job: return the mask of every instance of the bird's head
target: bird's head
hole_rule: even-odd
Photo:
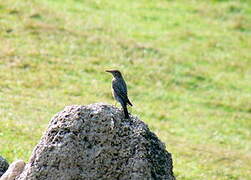
[[[115,77],[122,77],[122,75],[120,71],[118,70],[106,70],[106,72],[110,73]]]

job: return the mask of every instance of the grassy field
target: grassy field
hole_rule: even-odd
[[[129,0],[42,0],[0,1],[0,154],[11,162],[17,159],[28,160],[34,147],[37,143],[45,130],[51,117],[67,105],[78,104],[84,105],[97,102],[115,103],[111,95],[110,86],[111,76],[103,71],[112,68],[120,69],[127,80],[130,98],[135,106],[129,111],[138,116],[166,143],[168,151],[172,153],[174,162],[174,171],[177,179],[192,180],[196,179],[243,180],[251,179],[251,0],[210,0],[206,1],[198,0],[158,0],[154,1],[148,0],[135,1]]]

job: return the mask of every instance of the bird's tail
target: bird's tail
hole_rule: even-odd
[[[126,104],[124,107],[123,105],[123,108],[125,119],[129,119],[129,115]]]

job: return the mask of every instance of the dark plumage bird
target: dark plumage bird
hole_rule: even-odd
[[[120,71],[116,70],[106,70],[106,72],[108,72],[112,74],[114,78],[113,77],[112,84],[113,95],[116,101],[118,101],[121,105],[123,109],[126,120],[127,119],[129,118],[129,114],[127,109],[127,105],[128,103],[131,107],[132,105],[132,104],[129,99],[127,95],[127,86]]]

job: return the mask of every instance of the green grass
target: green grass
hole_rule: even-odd
[[[247,180],[251,178],[251,55],[251,1],[246,0],[216,0],[204,1],[194,0],[190,1],[182,0],[151,1],[147,0],[138,1],[126,0],[117,1],[113,0],[51,0],[37,1],[24,0],[20,1],[9,0],[0,2],[0,140],[0,154],[11,162],[17,159],[28,160],[34,147],[37,143],[45,130],[51,117],[66,105],[79,104],[83,105],[98,102],[114,103],[110,90],[111,75],[104,73],[105,69],[116,68],[121,70],[127,80],[130,98],[135,106],[130,111],[145,121],[154,132],[166,143],[168,151],[172,152],[174,163],[174,171],[177,178],[187,180],[194,179]]]

